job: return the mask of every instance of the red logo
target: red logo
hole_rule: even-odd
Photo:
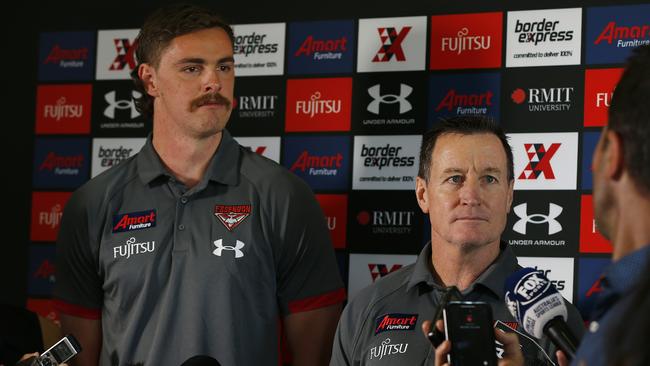
[[[136,66],[135,57],[136,43],[131,44],[131,41],[127,38],[123,39],[114,39],[114,43],[116,50],[117,56],[111,64],[108,70],[123,70],[127,64],[130,70],[134,70]]]
[[[375,320],[375,335],[387,331],[395,331],[414,330],[417,323],[418,314],[407,314],[393,313],[379,316]]]
[[[612,247],[610,242],[604,237],[600,233],[597,228],[594,217],[592,195],[582,195],[581,200],[580,236],[580,253],[612,253]]]
[[[437,15],[431,17],[430,69],[434,70],[480,68],[496,68],[501,67],[503,13],[498,12],[483,13],[452,15]]]
[[[614,68],[612,69],[603,69],[585,70],[585,77],[584,114],[584,126],[606,126],[608,118],[608,111],[611,101],[613,92],[623,72],[623,68]]]
[[[64,61],[87,60],[88,56],[88,48],[70,49],[65,49],[61,48],[58,44],[55,44],[46,58],[43,63],[46,64],[52,63],[59,64]]]
[[[383,277],[399,269],[404,265],[400,264],[395,264],[389,269],[387,265],[383,264],[370,264],[369,262],[368,266],[372,279],[373,283],[375,281],[377,277]]]
[[[52,281],[53,281],[55,273],[55,267],[53,263],[46,259],[41,264],[34,274],[33,273],[33,278],[48,279]]]
[[[623,43],[621,40],[643,38],[650,37],[650,25],[622,26],[617,26],[616,21],[610,21],[605,27],[593,44],[597,45],[604,41],[610,44],[616,40],[619,44]]]
[[[519,88],[513,91],[511,95],[511,98],[515,104],[521,104],[525,101],[526,97],[526,93],[523,89]]]
[[[399,29],[393,27],[377,28],[382,45],[372,60],[372,62],[390,62],[394,56],[396,61],[407,61],[402,47],[402,43],[412,28],[411,26],[406,26],[398,30]]]
[[[478,94],[458,94],[455,89],[450,89],[443,99],[437,106],[435,110],[437,112],[443,109],[447,109],[449,112],[459,107],[488,107],[492,106],[492,98],[494,94],[491,90],[487,90],[486,92]]]
[[[92,86],[88,84],[81,84],[77,85],[38,85],[37,94],[36,134],[85,134],[90,133],[91,94],[92,90]]]
[[[350,131],[352,78],[328,78],[326,79],[312,79],[288,80],[287,85],[286,132],[323,131]]]
[[[56,241],[64,207],[71,194],[70,192],[33,192],[32,197],[32,205],[31,226],[30,239],[33,241]]]
[[[543,174],[545,179],[555,179],[554,173],[550,161],[561,145],[561,143],[553,143],[546,147],[542,144],[532,144],[528,143],[524,145],[529,162],[517,179],[525,179],[532,180],[536,179]]]
[[[54,310],[53,301],[48,299],[40,299],[28,298],[26,306],[28,310],[36,313],[41,316],[46,318],[58,325],[60,324],[58,313]]]
[[[586,294],[586,298],[589,298],[593,295],[597,293],[599,293],[603,291],[601,286],[601,282],[603,278],[602,276],[596,280],[587,292]]]
[[[214,214],[225,227],[230,231],[232,231],[244,221],[251,213],[251,205],[215,205]]]
[[[335,249],[344,249],[346,246],[346,235],[347,215],[348,197],[344,194],[317,194],[316,197],[325,215],[332,242]]]

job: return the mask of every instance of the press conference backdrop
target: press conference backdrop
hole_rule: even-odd
[[[592,305],[590,299],[599,289],[598,276],[608,263],[612,247],[599,233],[593,219],[591,157],[606,117],[613,90],[625,60],[635,46],[650,43],[650,4],[613,5],[607,6],[583,4],[566,8],[536,9],[506,8],[500,4],[462,10],[444,4],[397,17],[387,8],[384,17],[364,17],[362,8],[354,15],[315,20],[307,13],[290,18],[235,23],[236,88],[234,106],[228,128],[240,143],[286,167],[312,187],[324,211],[340,268],[351,298],[361,288],[413,261],[430,236],[430,225],[416,204],[414,192],[422,133],[446,117],[476,115],[492,117],[506,129],[515,156],[515,198],[503,238],[514,247],[522,265],[541,268],[567,299],[577,304],[585,316]],[[134,40],[143,19],[135,18],[130,26],[76,29],[74,22],[39,34],[35,107],[27,307],[56,320],[49,298],[55,278],[54,244],[64,207],[72,191],[91,178],[139,152],[152,125],[135,109],[132,97],[138,96],[128,76],[135,65]],[[145,232],[133,235],[145,241]]]

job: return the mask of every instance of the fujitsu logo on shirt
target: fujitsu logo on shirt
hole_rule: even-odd
[[[391,344],[391,338],[387,338],[378,346],[372,347],[369,352],[369,360],[376,359],[381,360],[383,357],[393,355],[406,353],[408,347],[408,343]]]
[[[141,254],[150,253],[155,250],[155,241],[150,241],[142,242],[138,243],[136,237],[130,237],[124,245],[117,246],[113,248],[114,256],[114,260],[118,257],[125,257],[125,259],[129,259],[131,256]]]
[[[311,95],[309,100],[298,100],[296,103],[296,114],[300,115],[302,114],[307,115],[312,119],[315,115],[324,114],[334,114],[340,113],[341,109],[341,99],[320,100],[321,98],[321,93],[318,91]]]
[[[58,121],[62,118],[81,118],[83,114],[83,104],[67,104],[66,97],[61,96],[54,105],[50,104],[44,106],[44,117],[54,119]]]
[[[414,330],[417,323],[418,314],[410,314],[392,313],[390,314],[385,314],[380,316],[375,319],[375,327],[374,334],[376,335],[386,331],[395,331]]]
[[[64,68],[71,67],[84,67],[84,60],[87,60],[88,56],[88,48],[70,49],[63,49],[57,44],[55,44],[47,57],[44,62],[44,64],[54,63],[55,64],[59,63],[59,66]]]
[[[156,226],[156,212],[155,208],[150,210],[116,215],[113,216],[113,227],[112,232],[114,233],[151,228]]]
[[[456,37],[443,37],[441,40],[441,50],[444,52],[453,52],[459,55],[466,51],[471,51],[486,50],[490,48],[491,42],[491,36],[479,35],[471,35],[468,27],[464,27],[459,30]]]

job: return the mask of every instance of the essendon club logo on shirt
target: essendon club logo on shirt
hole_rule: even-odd
[[[287,80],[286,132],[323,131],[350,131],[352,81],[352,78],[330,78],[326,79],[313,79]]]
[[[151,209],[149,210],[129,213],[114,215],[113,218],[113,227],[112,232],[114,233],[145,229],[155,227],[156,225],[156,209]]]
[[[37,92],[36,129],[36,134],[85,134],[90,132],[91,99],[92,86],[88,84],[81,84],[79,85],[42,85],[38,87]]]
[[[435,70],[475,68],[495,68],[501,66],[502,37],[502,22],[503,14],[499,12],[487,13],[452,15],[439,15],[431,17],[431,34],[430,69]]]
[[[386,314],[380,316],[375,319],[375,327],[374,334],[376,335],[386,331],[404,331],[411,330],[415,329],[417,322],[418,314],[411,314],[392,313]]]
[[[252,210],[250,205],[215,205],[214,214],[219,221],[230,231],[232,231],[238,226],[250,215]]]
[[[615,87],[621,77],[623,70],[622,68],[614,68],[610,69],[603,69],[585,70],[585,77],[584,115],[584,126],[594,127],[605,126],[608,119],[608,111]]]

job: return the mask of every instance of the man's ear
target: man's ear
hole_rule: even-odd
[[[145,89],[148,94],[153,97],[158,97],[159,93],[156,82],[156,76],[155,69],[151,65],[144,63],[139,66],[138,71],[138,77],[142,80]]]
[[[617,181],[622,176],[625,164],[624,159],[624,150],[622,138],[618,133],[610,129],[608,129],[602,133],[607,134],[604,136],[605,142],[603,148],[603,162],[605,165],[605,172],[607,176]]]
[[[423,213],[427,214],[429,211],[429,205],[427,191],[427,182],[420,177],[416,177],[416,187],[415,191],[416,197],[418,204],[423,212]]]

